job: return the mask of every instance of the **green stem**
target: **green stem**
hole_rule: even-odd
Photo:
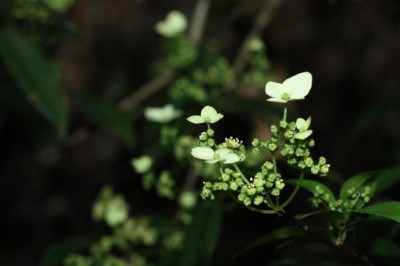
[[[267,202],[268,202],[270,207],[275,210],[277,209],[271,198],[269,194],[268,193],[270,192],[267,192],[266,196]]]
[[[234,163],[233,165],[236,171],[239,172],[240,175],[244,181],[247,185],[251,185],[251,184],[247,178],[245,176],[237,165],[237,164]]]
[[[271,155],[274,168],[274,173],[277,174],[277,166],[275,152],[271,152]]]
[[[294,198],[297,194],[298,191],[300,187],[301,182],[303,179],[304,175],[304,171],[301,171],[301,173],[297,184],[291,195],[289,197],[281,206],[280,204],[280,210],[281,210],[289,204]]]
[[[283,118],[284,121],[286,121],[287,117],[287,106],[285,103]]]

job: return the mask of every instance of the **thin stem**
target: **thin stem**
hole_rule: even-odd
[[[277,164],[276,159],[275,152],[271,152],[271,155],[274,168],[274,173],[277,174]]]
[[[300,187],[301,182],[303,179],[304,175],[304,171],[301,171],[301,173],[297,184],[291,195],[289,197],[280,207],[281,210],[283,210],[283,208],[287,206],[294,198],[297,194],[298,191]]]
[[[283,118],[284,121],[286,121],[287,117],[287,104],[285,104]]]
[[[268,193],[267,191],[266,196],[267,202],[268,202],[271,208],[275,210],[277,209],[275,205],[276,204],[274,204],[272,199]]]
[[[237,165],[237,164],[234,163],[233,165],[236,171],[239,172],[239,173],[241,177],[247,185],[251,185],[251,184],[247,178],[245,176]]]

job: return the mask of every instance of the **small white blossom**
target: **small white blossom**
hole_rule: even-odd
[[[213,107],[209,106],[205,106],[201,111],[200,117],[199,115],[194,115],[187,118],[188,121],[195,124],[208,123],[214,123],[218,121],[223,118],[223,115],[217,112]]]
[[[175,37],[186,30],[187,26],[187,20],[185,16],[180,12],[175,10],[169,12],[165,20],[158,22],[155,26],[155,28],[156,32],[163,36],[167,38],[170,38]]]
[[[311,88],[312,84],[312,75],[308,72],[302,72],[285,80],[283,83],[271,82],[271,81],[266,84],[265,91],[268,96],[273,97],[267,101],[282,103],[286,103],[289,101],[297,100],[301,100],[305,98],[305,97],[309,92]]]
[[[163,107],[150,107],[145,109],[144,112],[145,117],[150,121],[161,123],[167,123],[176,118],[182,115],[182,111],[175,109],[173,105],[169,104],[168,104]]]
[[[215,151],[212,149],[208,147],[196,147],[192,149],[191,154],[194,157],[198,159],[205,160],[205,162],[210,163],[214,163],[222,161],[222,162],[226,164],[230,164],[235,163],[240,161],[240,159],[238,155],[234,153],[229,149],[223,148]]]
[[[312,130],[309,130],[309,129],[311,122],[311,118],[310,116],[307,120],[301,119],[303,118],[298,118],[296,121],[296,128],[300,131],[293,136],[297,139],[299,139],[303,140],[307,138],[312,134]]]

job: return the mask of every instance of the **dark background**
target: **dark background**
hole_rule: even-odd
[[[395,0],[332,1],[324,0],[283,0],[262,35],[276,77],[281,81],[294,74],[309,70],[313,75],[313,87],[306,101],[296,103],[292,111],[304,117],[312,115],[314,134],[317,144],[314,154],[325,154],[332,166],[332,183],[338,183],[358,172],[391,167],[400,163],[400,2]],[[1,205],[0,234],[0,265],[36,265],[46,249],[56,242],[72,236],[96,231],[96,224],[91,220],[90,209],[100,188],[105,184],[111,184],[133,202],[141,202],[132,211],[140,214],[156,210],[160,203],[153,194],[141,191],[139,179],[131,169],[130,158],[140,155],[135,148],[129,149],[113,136],[93,125],[75,111],[72,101],[67,141],[61,143],[50,127],[27,101],[19,109],[2,102],[0,109],[0,199]],[[81,91],[87,91],[116,102],[152,78],[150,63],[162,54],[160,44],[161,38],[153,29],[155,23],[163,18],[170,9],[178,9],[190,17],[196,1],[76,0],[71,9],[64,13],[54,15],[54,23],[45,31],[48,36],[59,36],[55,42],[50,38],[40,43],[42,50],[59,65],[62,71],[64,88],[72,95]],[[205,31],[204,41],[217,39],[225,56],[232,61],[260,8],[262,1],[215,0],[211,2],[210,12]],[[260,230],[266,231],[281,220],[239,210],[225,215],[215,263],[225,261],[260,234]],[[138,106],[133,122],[137,136],[141,135],[141,108],[149,104],[161,102],[156,95]],[[40,30],[37,24],[23,21],[16,24],[21,30],[32,33]],[[393,188],[387,193],[392,199],[399,200],[397,189]],[[1,71],[2,80],[12,80],[2,66]],[[58,25],[73,24],[70,30],[59,30]],[[263,256],[261,251],[252,255]]]

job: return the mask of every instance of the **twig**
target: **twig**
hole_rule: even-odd
[[[177,70],[173,69],[169,69],[162,73],[157,77],[151,80],[136,90],[126,97],[122,99],[119,103],[119,107],[124,111],[129,111],[133,109],[139,103],[152,95],[161,89],[167,84],[173,80],[177,74]],[[206,22],[210,3],[210,0],[198,0],[194,11],[193,18],[190,30],[188,34],[190,40],[192,44],[196,46],[200,41],[204,31],[204,27]]]
[[[323,237],[314,231],[311,226],[305,223],[300,222],[299,220],[294,217],[283,211],[279,213],[279,215],[284,218],[291,222],[293,224],[297,226],[301,229],[306,233],[315,239],[316,239],[328,247],[342,253],[347,256],[361,263],[366,266],[374,266],[374,264],[366,257],[361,254],[359,254],[356,250],[352,249],[347,246],[343,245],[337,245],[333,242]]]
[[[283,0],[268,0],[264,7],[259,13],[257,17],[254,22],[253,26],[251,30],[246,37],[246,38],[239,50],[238,54],[233,63],[233,71],[236,77],[242,72],[245,66],[248,56],[248,41],[254,38],[259,36],[262,32],[269,24],[271,20],[273,14],[276,9],[280,4]],[[232,82],[225,87],[225,91],[232,91],[234,87],[236,82]]]

